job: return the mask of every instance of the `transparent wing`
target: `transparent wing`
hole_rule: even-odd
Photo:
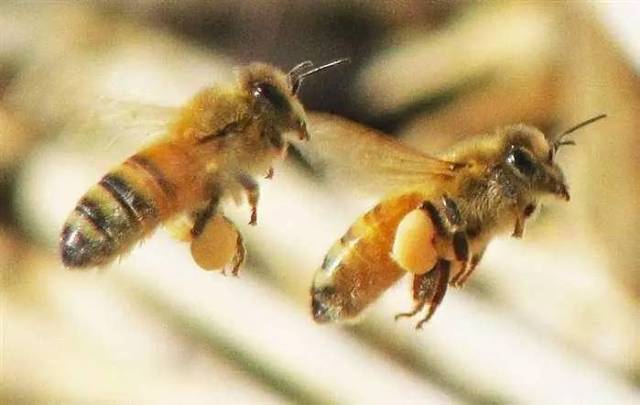
[[[63,136],[66,142],[70,142],[77,146],[99,150],[124,149],[129,150],[136,149],[148,142],[155,137],[165,133],[169,122],[176,116],[178,109],[174,107],[169,107],[130,101],[117,100],[106,98],[99,98],[89,107],[76,113],[63,130]]]
[[[421,185],[438,178],[455,176],[460,164],[446,161],[416,151],[396,141],[377,131],[346,119],[328,114],[309,113],[307,121],[311,140],[294,145],[306,163],[325,180],[331,183],[370,193],[383,193],[398,189]]]

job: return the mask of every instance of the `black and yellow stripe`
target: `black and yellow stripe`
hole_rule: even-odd
[[[141,154],[136,154],[128,159],[124,164],[132,167],[132,168],[141,174],[145,175],[164,195],[167,199],[172,199],[176,197],[176,188],[167,178],[158,165],[150,158]]]
[[[154,200],[157,195],[147,189],[150,182],[157,185],[166,198],[175,196],[174,188],[157,167],[147,158],[137,155],[132,157],[124,164],[107,174],[82,197],[65,223],[60,241],[61,258],[66,267],[91,267],[106,264],[119,255],[129,250],[132,245],[156,227],[160,220],[159,209]]]
[[[151,218],[156,216],[156,209],[152,202],[148,200],[143,196],[122,176],[115,173],[110,173],[103,177],[98,184],[105,191],[111,195],[121,209],[123,209],[129,219],[129,223],[133,226],[138,225],[145,219]]]
[[[394,262],[390,254],[398,225],[403,217],[420,205],[425,200],[421,193],[410,193],[384,200],[356,220],[344,235],[332,245],[315,275],[311,289],[313,318],[318,322],[353,318],[406,273],[403,269]]]
[[[321,266],[322,271],[338,271],[342,261],[346,256],[350,255],[358,239],[364,236],[368,233],[374,233],[378,228],[377,218],[380,214],[379,203],[373,209],[362,216],[353,224],[349,228],[345,234],[333,244],[325,256]]]

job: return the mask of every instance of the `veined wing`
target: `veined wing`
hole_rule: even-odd
[[[346,119],[329,114],[309,113],[307,121],[311,139],[307,142],[296,144],[295,147],[309,165],[325,179],[334,184],[342,184],[348,187],[378,193],[416,186],[432,181],[455,176],[461,163],[445,161],[412,149],[375,130]]]
[[[130,101],[117,100],[106,98],[99,98],[91,107],[77,113],[64,130],[65,140],[80,146],[91,148],[95,150],[116,149],[124,148],[130,151],[140,147],[155,137],[166,132],[168,123],[176,116],[178,109],[174,107],[169,107]]]

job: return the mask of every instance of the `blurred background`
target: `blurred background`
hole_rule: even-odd
[[[409,1],[143,1],[1,2],[0,16],[0,403],[636,403],[640,402],[640,149],[636,145],[640,123],[640,9],[636,3]],[[110,168],[161,129],[162,117],[144,110],[143,105],[179,106],[203,86],[232,79],[232,67],[253,61],[266,61],[286,70],[302,60],[324,62],[348,56],[352,63],[305,81],[300,96],[308,109],[337,113],[382,130],[415,147],[433,153],[466,136],[521,121],[555,132],[602,112],[610,117],[575,134],[576,147],[563,149],[558,158],[572,186],[571,203],[549,202],[521,240],[500,239],[491,244],[481,265],[463,290],[450,290],[437,313],[420,333],[413,329],[414,321],[393,322],[393,315],[411,308],[408,282],[394,287],[355,325],[315,325],[311,319],[308,292],[312,276],[330,245],[372,201],[333,194],[293,157],[276,168],[275,180],[262,184],[259,227],[247,227],[248,208],[228,208],[247,241],[249,258],[238,279],[200,270],[191,259],[187,245],[173,241],[162,229],[123,260],[105,269],[82,272],[64,271],[57,254],[57,239],[64,220],[84,191]],[[122,107],[136,102],[137,110]]]

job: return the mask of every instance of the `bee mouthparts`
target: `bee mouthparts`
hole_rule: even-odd
[[[565,185],[563,184],[558,187],[557,194],[558,195],[566,201],[570,201],[570,195],[568,189],[569,188]]]

